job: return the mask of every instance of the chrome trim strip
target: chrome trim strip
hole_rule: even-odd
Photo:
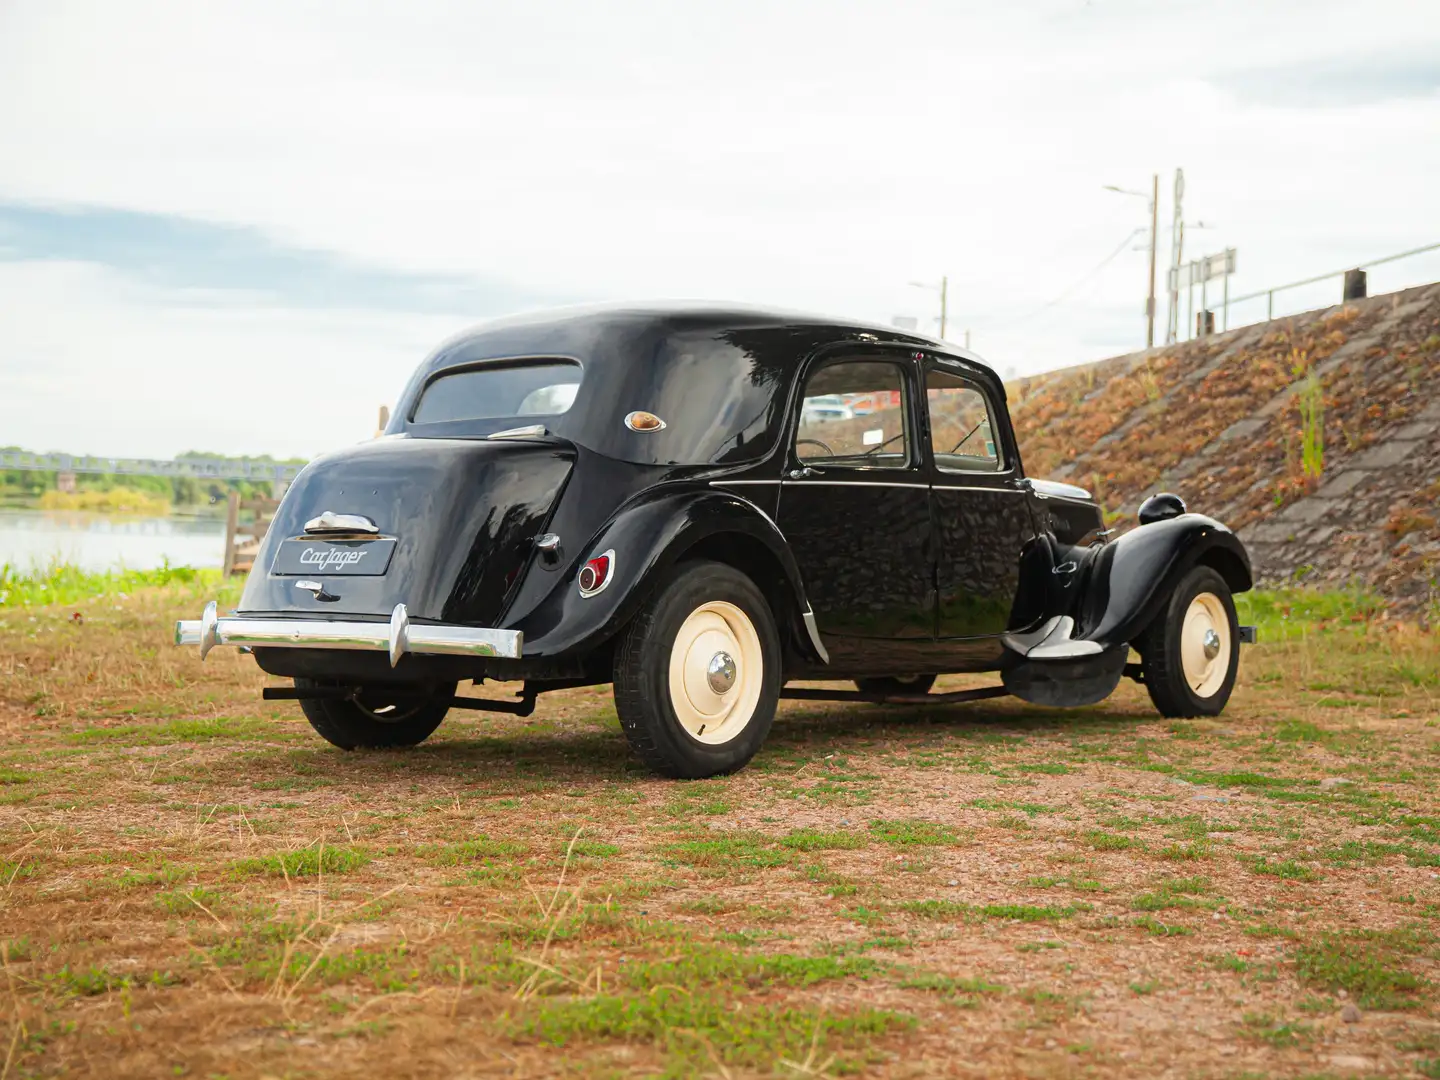
[[[931,486],[937,490],[980,491],[991,493],[1013,494],[1018,495],[1025,493],[1021,490],[1005,485],[986,486],[972,485],[953,485],[935,484]]]
[[[798,480],[791,480],[787,479],[786,484],[821,486],[909,488],[921,491],[927,491],[929,487],[928,483],[885,482],[877,481],[834,480],[805,478]]]
[[[808,605],[802,617],[808,634],[813,645],[823,662],[828,665],[831,661],[820,637],[813,611]]]
[[[351,514],[342,514],[327,510],[306,522],[304,530],[307,534],[313,534],[333,532],[343,532],[347,533],[358,532],[378,534],[379,528],[375,521],[365,515]]]
[[[395,607],[389,622],[324,621],[284,618],[216,617],[216,605],[212,600],[201,619],[176,621],[175,645],[200,645],[202,659],[215,644],[249,647],[317,648],[388,651],[393,666],[404,653],[493,657],[519,659],[523,649],[523,631],[450,625],[411,624],[403,604]]]
[[[495,432],[486,436],[486,440],[504,440],[545,437],[549,432],[543,424],[534,424]]]
[[[1023,494],[1018,490],[999,484],[992,486],[905,483],[897,482],[854,481],[807,479],[805,483],[862,486],[913,487],[918,489],[933,488],[939,490],[967,490],[1019,494]],[[709,486],[774,485],[782,483],[781,479],[747,479],[727,480],[709,480]]]

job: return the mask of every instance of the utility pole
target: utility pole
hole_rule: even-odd
[[[1184,229],[1182,204],[1184,190],[1183,169],[1177,168],[1175,172],[1171,259],[1171,272],[1169,286],[1169,311],[1166,344],[1175,344],[1178,338],[1179,322],[1179,273],[1182,261]]]
[[[1145,312],[1147,325],[1146,338],[1146,349],[1153,347],[1156,306],[1155,288],[1158,217],[1158,174],[1152,174],[1152,188],[1150,193],[1126,189],[1115,185],[1103,185],[1106,190],[1138,198],[1147,199],[1150,217],[1149,242],[1149,281]]]
[[[1150,247],[1149,254],[1149,287],[1146,312],[1147,316],[1147,331],[1146,346],[1148,350],[1154,346],[1154,334],[1156,311],[1156,268],[1158,209],[1158,174],[1152,174]]]
[[[938,285],[940,299],[939,338],[943,340],[946,334],[948,319],[948,275],[943,275]],[[937,285],[931,282],[911,281],[909,286],[931,290],[937,289]]]

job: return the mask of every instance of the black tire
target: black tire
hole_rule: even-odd
[[[1222,712],[1233,690],[1238,671],[1239,643],[1238,621],[1231,592],[1221,575],[1210,567],[1198,566],[1184,576],[1161,611],[1136,644],[1143,661],[1143,680],[1153,704],[1162,716],[1173,718],[1216,716]],[[1215,659],[1223,652],[1228,658],[1223,677],[1207,688],[1208,677],[1192,687],[1196,673],[1187,678],[1182,648],[1185,644],[1185,621],[1193,603],[1207,594],[1219,603],[1228,632]]]
[[[748,577],[726,564],[708,561],[681,562],[656,589],[650,599],[619,635],[614,657],[613,692],[618,717],[633,751],[653,770],[669,777],[693,779],[728,773],[743,767],[755,755],[771,727],[782,682],[780,642],[770,608],[762,593]],[[736,697],[711,734],[712,739],[723,733],[726,723],[739,725],[725,741],[703,741],[684,726],[671,690],[672,659],[682,628],[691,636],[704,604],[729,604],[743,613],[754,635],[743,633],[752,659],[740,656],[731,676]],[[703,717],[688,699],[678,703],[692,724]],[[698,657],[711,646],[692,636],[694,656]],[[746,716],[736,707],[754,701]],[[753,658],[759,655],[758,679]],[[685,670],[682,652],[676,662]]]
[[[431,735],[445,718],[456,683],[426,687],[366,688],[353,700],[300,698],[302,710],[316,732],[332,744],[343,749],[408,747],[418,745]],[[316,688],[336,685],[322,680],[295,678],[296,688]]]
[[[938,676],[934,674],[920,674],[901,677],[894,676],[874,677],[856,679],[855,684],[861,692],[877,694],[926,694],[931,690]]]

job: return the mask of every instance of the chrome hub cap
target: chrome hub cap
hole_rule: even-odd
[[[722,695],[729,691],[735,683],[737,670],[734,659],[727,652],[721,651],[714,654],[707,667],[707,680],[710,687],[716,694]]]
[[[1204,654],[1207,660],[1212,660],[1218,655],[1221,645],[1221,640],[1217,632],[1213,628],[1205,631],[1203,638],[1203,648]]]
[[[712,745],[728,743],[749,725],[758,704],[763,680],[763,659],[759,637],[749,617],[738,607],[725,601],[711,601],[697,607],[682,623],[671,648],[668,679],[672,707],[679,723],[695,740]]]
[[[1185,613],[1180,632],[1180,652],[1182,669],[1187,685],[1199,698],[1209,698],[1219,692],[1229,674],[1231,659],[1231,634],[1229,618],[1221,600],[1212,593],[1200,593],[1191,602]]]

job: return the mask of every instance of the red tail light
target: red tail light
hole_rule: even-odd
[[[609,550],[588,560],[579,572],[577,583],[581,595],[587,597],[592,596],[600,592],[608,585],[613,574],[615,552]]]

